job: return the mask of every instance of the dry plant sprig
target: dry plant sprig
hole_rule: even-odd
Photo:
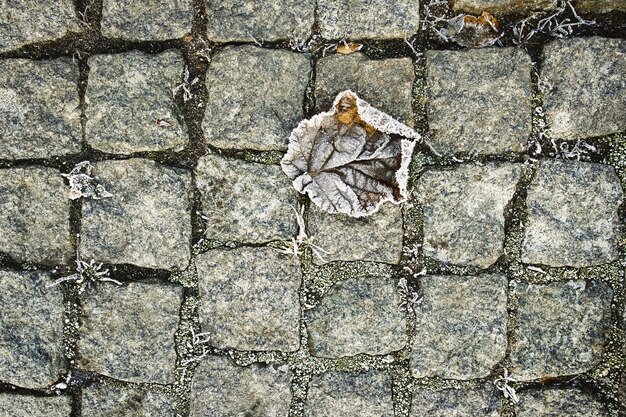
[[[65,282],[73,281],[79,285],[78,293],[81,294],[92,286],[95,282],[111,282],[121,286],[123,283],[109,277],[109,269],[102,269],[103,263],[97,263],[93,259],[88,262],[86,262],[77,257],[76,264],[76,273],[68,276],[59,278],[46,286],[48,287],[52,287]]]
[[[517,382],[517,379],[513,375],[509,375],[507,368],[504,368],[503,376],[498,378],[493,381],[493,385],[494,385],[496,389],[500,390],[503,394],[505,398],[510,399],[515,403],[519,403],[519,398],[516,393],[515,389],[509,385],[509,382]]]
[[[410,289],[407,282],[406,278],[400,278],[398,282],[398,290],[400,294],[401,300],[402,300],[398,307],[401,310],[409,310],[410,306],[418,303],[422,297],[419,293]]]
[[[184,71],[184,78],[182,83],[176,86],[172,90],[172,94],[174,98],[182,88],[183,94],[183,100],[185,103],[192,99],[193,95],[191,91],[191,86],[199,82],[199,78],[195,77],[191,82],[189,81],[190,75],[189,68],[186,64]]]
[[[314,237],[309,237],[306,231],[306,225],[304,219],[304,207],[300,205],[299,210],[291,205],[290,206],[296,215],[296,219],[298,226],[298,233],[297,237],[291,239],[291,242],[282,242],[282,247],[278,248],[279,252],[296,257],[300,257],[302,255],[305,248],[310,248],[314,256],[316,256],[321,262],[326,263],[326,260],[323,258],[322,253],[328,255],[328,252],[313,243]]]

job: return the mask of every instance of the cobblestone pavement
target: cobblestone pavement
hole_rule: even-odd
[[[245,416],[393,416],[626,417],[625,202],[626,175],[626,5],[623,0],[450,0],[285,0],[256,1],[218,0],[61,0],[50,2],[0,0],[0,417]],[[325,213],[296,193],[279,166],[290,133],[299,121],[329,108],[337,92],[348,89],[421,133],[410,168],[409,199],[401,205],[386,204],[374,216],[357,219]],[[294,249],[292,240],[299,232],[297,209],[302,208],[311,243]]]

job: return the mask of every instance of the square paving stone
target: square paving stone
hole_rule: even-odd
[[[70,235],[70,202],[65,193],[66,187],[57,169],[38,167],[0,169],[0,251],[8,254],[18,262],[31,262],[45,264],[66,264],[72,256],[74,251]]]
[[[265,351],[271,350],[294,351],[298,349],[300,344],[299,329],[300,309],[298,292],[301,284],[302,276],[298,260],[282,254],[273,248],[244,247],[232,250],[212,250],[198,256],[196,260],[200,291],[200,302],[199,309],[203,331],[210,334],[210,344],[218,348]]]
[[[592,37],[556,40],[546,45],[543,52],[544,60],[541,70],[541,76],[549,87],[543,99],[545,115],[552,137],[567,139],[578,139],[615,133],[626,130],[626,54],[626,40],[609,38]]]
[[[310,382],[304,413],[304,417],[322,417],[331,416],[354,417],[394,417],[394,412],[392,394],[392,386],[390,378],[384,371],[372,371],[367,373],[334,372],[313,376]]]
[[[220,357],[206,357],[195,371],[191,386],[190,417],[220,416],[265,416],[288,417],[292,394],[290,388],[292,374],[285,364],[281,366],[276,365],[254,364],[247,367],[239,367],[226,358]]]
[[[141,152],[172,150],[178,151],[184,148],[188,141],[185,122],[173,98],[173,89],[183,82],[184,61],[179,51],[168,51],[158,54],[147,54],[135,51],[118,54],[91,56],[88,61],[90,69],[86,92],[86,117],[85,134],[87,143],[99,151],[124,155]]]
[[[41,416],[50,417],[70,417],[72,409],[72,399],[68,396],[45,397],[26,395],[21,395],[10,393],[0,393],[0,414],[4,417],[37,417]]]
[[[174,397],[163,393],[146,390],[131,386],[122,388],[115,385],[96,383],[82,389],[82,395],[81,408],[84,416],[95,417],[176,417],[175,401]]]
[[[607,13],[613,11],[613,10],[626,11],[626,2],[623,0],[575,0],[572,2],[578,12],[584,12]]]
[[[316,70],[315,94],[317,112],[329,111],[337,94],[349,88],[378,109],[391,115],[409,126],[413,126],[412,107],[412,91],[415,75],[412,61],[408,58],[374,60],[361,53],[357,53],[349,55],[334,54],[318,60]]]
[[[554,283],[543,285],[536,285],[518,282],[513,293],[518,305],[515,313],[516,325],[513,329],[510,356],[513,367],[512,372],[519,380],[530,380],[583,373],[599,362],[604,351],[605,333],[609,324],[612,289],[603,281],[571,281]]]
[[[191,31],[193,15],[192,0],[159,1],[149,0],[102,0],[102,19],[101,28],[103,36],[107,37],[146,41],[151,40],[164,40],[182,37]]]
[[[65,364],[63,338],[64,308],[63,297],[60,287],[45,287],[51,282],[48,274],[39,272],[17,272],[0,269],[0,341],[0,381],[27,388],[45,388],[55,382],[65,371]]]
[[[93,258],[100,262],[133,264],[139,267],[182,270],[187,267],[190,258],[191,234],[191,223],[190,212],[192,203],[191,174],[185,170],[172,168],[144,159],[130,159],[122,161],[102,161],[94,164],[94,171],[99,180],[113,196],[98,200],[83,200],[82,212],[80,251],[83,257],[89,259]]]
[[[473,14],[478,15],[485,11],[498,15],[503,14],[525,14],[531,12],[537,12],[541,11],[552,10],[556,8],[557,4],[557,0],[527,0],[523,1],[515,0],[450,0],[450,4],[453,10],[458,11],[462,11]]]
[[[82,137],[78,91],[78,67],[69,60],[61,59],[46,61],[35,61],[24,59],[0,59],[0,159],[17,159],[42,158],[80,152]]]
[[[380,211],[368,217],[356,218],[341,214],[329,214],[312,205],[309,214],[307,229],[309,236],[313,238],[313,243],[324,251],[319,251],[324,260],[314,257],[313,261],[317,264],[340,260],[345,261],[353,261],[360,260],[396,264],[400,262],[402,250],[403,227],[402,212],[400,207],[392,204],[386,204],[381,207]]]
[[[532,126],[532,111],[531,58],[526,52],[518,48],[484,48],[459,51],[426,51],[426,91],[428,102],[427,115],[431,137],[430,142],[437,151],[446,154],[464,153],[497,154],[509,151],[522,152],[526,147]]]
[[[500,413],[501,405],[499,393],[488,383],[484,387],[469,389],[446,389],[439,391],[432,391],[428,389],[416,389],[413,395],[412,406],[410,417],[419,417],[423,416],[436,417],[448,417],[452,416],[475,417],[499,417]]]
[[[273,166],[228,159],[217,156],[210,155],[200,158],[195,173],[196,183],[202,198],[202,212],[208,218],[205,236],[210,239],[258,243],[281,239],[288,240],[297,233],[295,214],[291,208],[297,205],[295,192],[291,183],[278,166]]]
[[[540,165],[528,189],[527,198],[528,219],[525,228],[525,236],[522,249],[522,261],[528,263],[543,264],[553,266],[572,266],[577,267],[607,263],[618,259],[621,230],[618,209],[623,200],[623,191],[618,177],[613,167],[605,165],[572,161],[544,160]]]
[[[286,150],[289,136],[291,131],[303,117],[303,100],[311,69],[309,55],[280,50],[271,50],[250,46],[233,46],[225,48],[213,56],[207,74],[206,81],[208,96],[205,116],[202,125],[207,143],[222,148],[246,148],[260,150]]]
[[[504,358],[507,344],[507,281],[504,275],[479,275],[474,277],[466,276],[429,276],[420,279],[420,286],[423,296],[422,300],[415,306],[416,324],[411,357],[412,373],[416,378],[433,377],[464,380],[487,377],[493,368]]]
[[[574,388],[565,388],[563,389],[552,389],[525,391],[519,393],[520,401],[516,406],[517,417],[553,417],[557,416],[578,417],[608,417],[609,415],[606,405],[588,393]]]
[[[448,264],[486,268],[493,264],[502,255],[505,236],[505,223],[504,212],[507,205],[512,199],[521,175],[521,165],[506,164],[487,164],[483,166],[471,165],[461,165],[452,169],[426,171],[419,179],[417,185],[417,196],[423,207],[423,231],[424,235],[423,250],[424,255]]]
[[[243,2],[239,0],[207,0],[208,36],[210,40],[218,42],[228,42],[273,41],[291,39],[307,39],[311,34],[314,21],[315,5],[315,0],[288,0],[264,2]]]
[[[69,31],[77,32],[79,29],[77,17],[73,1],[57,1],[51,2],[43,7],[39,1],[31,0],[10,0],[0,2],[0,53],[32,43],[52,40],[63,37]]]
[[[78,367],[128,382],[165,384],[174,382],[175,376],[176,355],[174,335],[179,324],[179,311],[182,300],[182,288],[171,284],[134,282],[119,286],[114,283],[100,283],[84,297],[78,341]]]
[[[341,39],[345,38],[356,39],[366,38],[389,39],[399,39],[408,38],[419,31],[419,1],[397,0],[392,2],[384,0],[319,0],[317,9],[321,35],[327,39]]]
[[[304,313],[309,337],[309,348],[314,356],[330,358],[336,358],[360,354],[383,355],[402,349],[407,344],[406,319],[399,306],[402,300],[397,290],[397,280],[387,277],[377,277],[372,276],[364,278],[352,278],[336,283],[324,296],[316,307]]]

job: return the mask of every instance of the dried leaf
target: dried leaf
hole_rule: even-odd
[[[348,89],[338,95],[330,111],[321,113],[301,122],[292,132],[287,153],[281,161],[282,170],[293,180],[293,185],[300,193],[307,194],[314,203],[329,213],[343,213],[353,217],[363,217],[375,213],[383,203],[389,201],[397,204],[405,200],[408,174],[408,167],[415,142],[420,136],[414,130],[371,106]]]
[[[355,52],[359,51],[363,48],[363,44],[344,41],[341,41],[337,46],[336,51],[337,53],[345,55],[351,54]]]

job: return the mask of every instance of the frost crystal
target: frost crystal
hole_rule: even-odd
[[[361,217],[373,214],[387,201],[398,204],[406,199],[408,168],[414,146],[420,136],[414,130],[371,106],[348,89],[337,96],[330,111],[321,113],[301,122],[292,132],[287,153],[281,161],[282,170],[293,180],[293,185],[300,193],[307,194],[316,205],[330,213],[343,213],[353,217]]]

